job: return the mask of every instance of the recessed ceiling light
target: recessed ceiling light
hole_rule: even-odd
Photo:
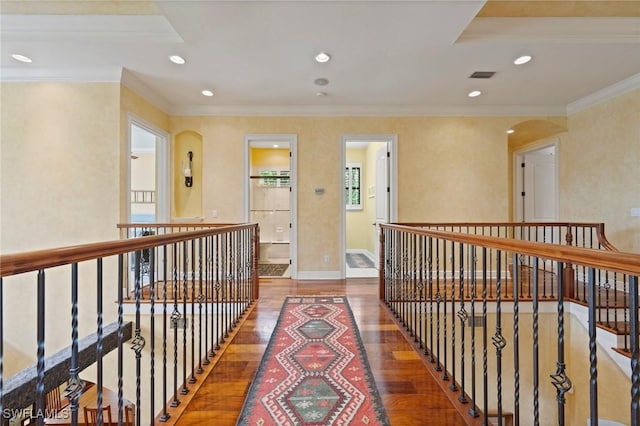
[[[329,80],[325,78],[319,78],[315,80],[314,79],[314,84],[318,85],[319,86],[324,86],[328,84],[329,82]]]
[[[168,57],[173,63],[181,65],[186,63],[186,60],[182,57],[178,55],[172,55]]]
[[[512,134],[516,131],[514,129],[510,129],[505,132],[508,134]]]
[[[26,56],[19,54],[11,54],[12,58],[18,61],[26,63],[31,63],[32,61],[32,59]]]
[[[202,95],[209,97],[211,97],[215,94],[212,91],[208,90],[204,90],[200,93],[202,93]]]
[[[532,59],[532,57],[528,55],[523,55],[514,60],[514,64],[516,65],[520,65],[525,64],[528,62]]]
[[[327,96],[327,93],[322,91],[318,91],[320,92],[316,92],[316,96],[319,97],[323,97]]]
[[[319,63],[324,63],[328,62],[331,58],[331,56],[325,52],[320,52],[315,56],[315,60]]]
[[[477,97],[481,95],[482,93],[482,92],[478,90],[475,90],[468,93],[468,97]]]
[[[278,144],[274,144],[273,147],[273,148],[277,148],[280,146]]]

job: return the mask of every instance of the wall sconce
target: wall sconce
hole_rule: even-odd
[[[185,178],[185,186],[188,187],[192,187],[193,184],[192,169],[193,152],[189,151],[187,155],[188,157],[188,162],[186,166],[183,165],[183,174]]]

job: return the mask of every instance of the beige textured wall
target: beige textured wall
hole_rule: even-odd
[[[0,250],[3,254],[114,239],[118,238],[117,225],[120,205],[119,179],[120,147],[119,84],[103,83],[3,83],[1,93],[2,116],[1,127],[2,133],[0,163],[1,223]],[[5,309],[5,372],[7,376],[33,362],[35,351],[36,280],[34,273],[7,279],[4,284]],[[69,268],[57,268],[46,272],[46,349],[48,354],[70,344],[68,327],[55,327],[55,323],[70,324]],[[95,331],[95,265],[80,268],[80,301],[86,309],[80,310],[81,332]],[[117,272],[111,263],[105,261],[105,282],[115,283],[110,271]],[[105,300],[115,300],[115,286],[105,286]],[[106,314],[105,321],[111,320],[114,315]]]
[[[640,162],[640,90],[636,90],[572,115],[568,119],[569,132],[561,137],[558,156],[559,163],[560,209],[561,220],[582,221],[597,221],[606,223],[606,233],[611,243],[621,250],[640,253],[640,217],[630,217],[630,208],[640,207],[640,174],[638,166]]]
[[[229,196],[243,193],[243,175],[244,135],[249,134],[274,133],[294,133],[298,135],[298,263],[300,271],[339,271],[339,224],[342,202],[340,151],[342,134],[398,134],[398,213],[400,221],[449,220],[506,220],[508,216],[507,143],[506,128],[531,117],[411,117],[407,118],[363,117],[171,117],[171,134],[192,130],[203,135],[203,184],[204,188],[203,211],[217,210],[219,221],[243,221],[243,201],[241,196]],[[325,187],[325,193],[319,197],[313,192],[316,187]],[[325,255],[330,255],[330,263],[322,262]]]
[[[361,149],[347,149],[345,158],[347,163],[357,163],[361,164],[361,197],[362,209],[358,210],[346,210],[346,249],[363,250],[367,248],[367,233],[371,225],[367,223],[367,216],[368,200],[366,194],[366,182],[367,178],[370,174],[366,162],[366,151],[364,147]]]

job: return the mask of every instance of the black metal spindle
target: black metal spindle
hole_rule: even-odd
[[[441,323],[440,306],[442,302],[442,295],[440,291],[440,262],[439,258],[440,246],[440,240],[436,240],[436,293],[435,297],[436,305],[436,356],[437,360],[436,367],[436,371],[441,371],[442,367],[440,347],[440,337]]]
[[[96,360],[97,372],[97,420],[98,424],[103,424],[103,415],[102,411],[103,403],[103,259],[98,257],[97,262],[97,329]],[[136,262],[136,267],[139,267],[138,262]],[[137,280],[138,275],[136,272],[136,280]],[[139,268],[135,271],[139,273]]]
[[[168,269],[168,253],[167,246],[163,244],[163,258],[162,303],[162,313],[163,311],[162,320],[163,326],[162,339],[162,354],[163,374],[162,396],[163,406],[162,413],[160,417],[160,422],[166,422],[170,417],[167,408],[168,379],[167,364],[167,342],[168,336],[167,327],[168,309],[167,311],[168,303],[167,285]]]
[[[44,363],[45,350],[45,270],[38,270],[37,283],[37,357],[36,396],[36,412],[44,412],[45,408],[45,361]],[[44,425],[44,417],[37,416],[36,423],[39,426]]]
[[[448,301],[447,292],[447,246],[446,241],[443,240],[443,296],[443,334],[443,356],[440,364],[443,364],[442,370],[443,372],[441,377],[443,381],[449,381],[448,363],[448,359],[447,355],[448,351],[448,318],[447,299]]]
[[[640,425],[640,338],[639,309],[640,307],[638,297],[638,276],[630,276],[629,281],[629,300],[630,322],[630,344],[631,358],[630,362],[631,368],[631,379],[632,383],[631,390],[631,407],[630,405],[631,415],[630,419],[632,425]]]
[[[453,391],[458,391],[458,387],[456,381],[456,320],[455,316],[456,308],[455,310],[456,294],[456,279],[455,256],[455,242],[451,240],[451,253],[450,257],[451,269],[451,280],[450,284],[451,298],[451,357],[452,361],[451,372],[451,382],[448,388]]]
[[[465,326],[469,317],[465,307],[464,292],[464,285],[465,281],[464,276],[464,244],[460,243],[459,247],[459,305],[460,307],[457,314],[460,320],[461,347],[460,356],[460,368],[461,372],[460,377],[460,393],[458,400],[462,403],[467,403],[468,401],[466,397],[465,384],[465,374],[466,370],[465,365]],[[455,380],[455,374],[454,376],[454,382]]]
[[[497,275],[496,280],[496,330],[494,336],[492,337],[492,341],[496,349],[496,366],[497,388],[497,393],[496,397],[497,401],[497,426],[502,426],[503,422],[502,384],[502,352],[506,345],[506,341],[502,334],[501,317],[502,276],[501,265],[501,259],[502,255],[500,250],[496,250],[496,271]]]
[[[182,388],[180,392],[182,395],[186,395],[189,391],[187,385],[188,381],[187,376],[187,364],[188,360],[187,341],[187,330],[189,319],[187,314],[188,294],[188,259],[189,261],[188,245],[188,241],[183,241],[182,248],[182,306],[183,310],[182,312],[184,319],[184,326],[182,346]]]
[[[172,268],[173,274],[172,278],[173,304],[173,310],[171,316],[171,320],[174,332],[173,345],[173,400],[171,403],[171,407],[176,407],[181,403],[178,399],[178,335],[177,331],[181,315],[178,308],[178,293],[179,289],[178,264],[178,251],[179,247],[177,243],[174,243],[172,248],[173,253],[172,260]]]
[[[78,352],[78,264],[74,262],[71,266],[71,308],[71,354],[68,385],[65,389],[65,395],[69,402],[69,407],[72,424],[77,424],[78,420],[78,399],[84,387],[84,383],[79,379]],[[120,276],[123,268],[119,268]],[[123,287],[119,286],[120,292]]]
[[[125,279],[128,287],[128,272],[125,278],[125,254],[120,254],[118,257],[118,285],[117,296],[118,306],[117,321],[118,325],[117,346],[117,359],[118,391],[118,424],[121,425],[123,418],[123,387],[124,365],[124,353],[123,349],[124,341],[124,328],[123,305],[123,296]],[[81,386],[85,386],[83,382]],[[127,298],[129,297],[127,293]]]
[[[195,341],[196,315],[195,311],[196,293],[195,260],[196,254],[195,239],[192,239],[190,246],[190,271],[189,271],[191,290],[190,304],[191,312],[191,324],[190,328],[191,332],[191,340],[190,344],[191,348],[191,365],[189,383],[192,384],[196,382],[195,373],[195,350],[196,346]]]
[[[487,261],[488,249],[484,246],[482,249],[482,309],[482,327],[483,329],[482,338],[483,376],[483,411],[484,415],[483,420],[483,425],[488,426],[488,337],[487,314],[487,288],[488,284],[487,269]]]
[[[153,424],[155,420],[155,314],[156,292],[156,254],[156,248],[152,248],[148,249],[149,259],[149,272],[150,324],[150,352],[149,356],[150,368],[150,396],[149,400],[150,416],[150,424]],[[138,421],[139,415],[136,419],[136,424]]]
[[[199,313],[198,324],[198,367],[196,372],[200,375],[203,371],[202,365],[203,355],[202,326],[203,303],[206,301],[204,292],[203,291],[203,262],[204,254],[203,241],[201,237],[198,241],[198,288],[199,286],[198,295],[198,309]],[[206,360],[206,353],[204,356]]]
[[[589,383],[590,393],[590,424],[593,426],[597,426],[598,422],[598,404],[597,381],[597,373],[596,330],[596,304],[590,303],[588,307],[588,315],[589,321],[588,325],[589,341],[590,379]],[[588,274],[589,299],[593,300],[596,289],[595,270],[589,267]]]
[[[556,397],[558,409],[558,425],[563,426],[565,422],[565,393],[571,389],[572,385],[570,380],[566,374],[564,358],[564,311],[563,288],[564,283],[563,272],[564,266],[562,262],[558,262],[557,274],[558,278],[558,296],[557,319],[558,324],[557,333],[557,351],[556,372],[550,376],[552,379],[552,383],[556,389],[557,397]]]
[[[471,327],[471,402],[471,406],[467,412],[473,417],[478,417],[479,415],[476,404],[476,328],[477,328],[475,312],[475,306],[477,294],[477,280],[476,275],[477,269],[476,246],[470,245],[469,249],[470,267],[470,277],[471,281],[470,294],[470,317],[472,322]]]
[[[428,284],[429,286],[429,338],[430,341],[429,346],[429,363],[435,363],[434,350],[434,328],[433,330],[434,322],[433,318],[434,308],[434,291],[433,280],[434,276],[433,267],[433,237],[428,237],[429,244],[428,245],[428,258],[429,280]]]
[[[533,344],[533,394],[534,416],[534,425],[540,425],[540,419],[539,386],[539,291],[538,287],[539,263],[539,258],[535,257],[533,260],[533,289],[532,312],[532,326],[533,330],[532,334]]]
[[[135,251],[135,286],[134,290],[135,306],[135,327],[134,336],[131,343],[131,349],[135,352],[136,364],[136,425],[140,426],[141,422],[141,397],[142,393],[141,386],[142,366],[141,361],[142,355],[142,351],[145,345],[145,340],[141,332],[141,310],[142,288],[142,275],[141,264],[143,255],[141,251]],[[99,405],[99,413],[102,407]]]
[[[520,417],[519,413],[520,409],[520,374],[519,361],[520,363],[519,354],[519,295],[517,289],[520,277],[517,268],[515,268],[513,277],[514,285],[514,290],[513,294],[514,302],[514,306],[513,310],[514,316],[513,320],[514,326],[514,338],[513,342],[514,348],[514,412],[514,424],[519,425],[520,423]],[[514,265],[517,263],[518,253],[513,253],[513,261]]]

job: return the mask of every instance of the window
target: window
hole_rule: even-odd
[[[360,163],[347,163],[345,170],[345,201],[347,210],[358,210],[362,209],[361,196],[361,170],[362,168]]]
[[[289,187],[290,183],[289,170],[261,170],[259,173],[261,178],[259,182],[259,186],[280,187]]]

